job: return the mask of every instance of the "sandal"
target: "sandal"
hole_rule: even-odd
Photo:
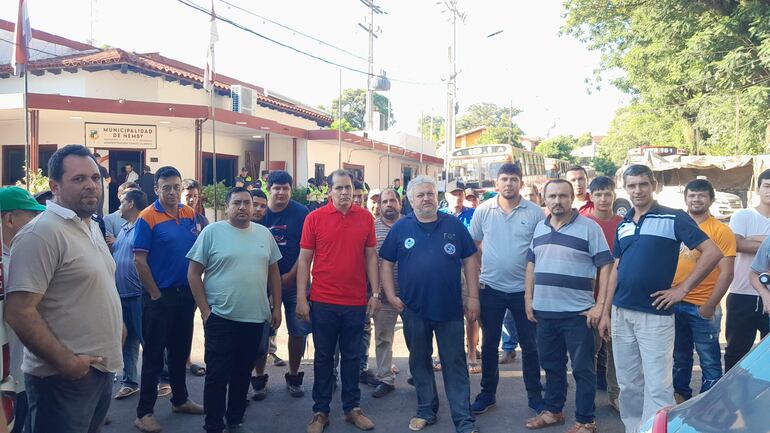
[[[191,374],[192,374],[196,376],[204,376],[206,373],[206,368],[200,365],[196,364],[191,364],[189,368]]]
[[[114,399],[119,400],[124,399],[134,394],[140,390],[137,388],[133,388],[126,386],[122,386],[119,390],[114,397]]]
[[[467,365],[469,365],[469,373],[472,374],[478,374],[482,372],[481,367],[478,362],[471,362]]]
[[[536,416],[527,420],[525,426],[530,429],[539,429],[556,425],[562,425],[566,422],[563,413],[554,413],[546,410],[542,412]]]
[[[161,383],[163,384],[159,384],[158,389],[158,394],[157,392],[158,397],[162,397],[170,395],[172,392],[171,386],[169,384]]]

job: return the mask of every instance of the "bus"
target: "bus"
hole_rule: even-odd
[[[640,163],[644,158],[645,154],[649,151],[659,156],[667,156],[674,155],[685,156],[689,155],[688,151],[674,146],[640,146],[628,150],[627,155],[627,160],[628,164]]]
[[[523,184],[534,184],[540,187],[548,180],[546,159],[540,154],[515,147],[509,144],[492,144],[488,145],[476,145],[453,150],[449,160],[449,181],[458,180],[463,181],[467,187],[476,189],[489,190],[494,190],[498,170],[504,164],[510,162],[516,163],[521,167],[523,175]],[[549,159],[552,166],[555,160],[561,170],[562,165],[567,163],[563,161]]]

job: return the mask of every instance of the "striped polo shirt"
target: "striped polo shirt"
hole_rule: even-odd
[[[532,242],[527,255],[528,261],[534,263],[535,283],[533,306],[539,318],[557,318],[568,317],[590,309],[595,303],[593,295],[594,281],[598,267],[614,262],[602,230],[596,222],[580,214],[573,208],[571,221],[556,230],[551,224],[551,214],[536,225]]]
[[[655,201],[650,210],[639,218],[639,222],[634,222],[634,209],[630,210],[617,228],[613,254],[619,261],[617,272],[617,285],[613,301],[613,306],[658,315],[673,315],[673,308],[659,310],[652,306],[652,293],[671,288],[677,265],[682,242],[690,249],[694,249],[709,238],[684,211],[661,206]]]

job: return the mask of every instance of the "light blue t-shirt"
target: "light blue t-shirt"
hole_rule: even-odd
[[[272,318],[266,290],[269,266],[276,263],[282,258],[273,236],[268,229],[252,222],[247,229],[236,228],[226,221],[219,221],[205,227],[186,257],[204,266],[204,286],[207,299],[213,314],[234,321],[256,323],[267,322]]]

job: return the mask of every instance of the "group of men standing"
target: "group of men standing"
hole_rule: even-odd
[[[595,433],[596,355],[603,343],[609,355],[607,374],[609,397],[629,433],[662,407],[691,397],[692,348],[697,349],[703,369],[702,393],[711,387],[722,375],[718,344],[720,301],[728,287],[726,369],[750,349],[756,333],[767,334],[770,297],[757,275],[770,269],[770,170],[759,176],[760,207],[735,213],[729,229],[708,214],[715,192],[706,180],[691,181],[684,190],[688,213],[661,206],[652,199],[656,180],[648,167],[634,164],[623,173],[623,182],[634,208],[623,218],[613,215],[615,181],[605,176],[590,180],[582,167],[569,168],[564,179],[549,180],[541,191],[546,210],[521,196],[523,175],[518,164],[503,164],[496,173],[496,196],[480,204],[465,223],[450,212],[439,212],[437,184],[430,176],[416,176],[405,189],[413,211],[402,217],[402,195],[393,187],[380,191],[376,216],[354,202],[355,183],[352,173],[340,169],[328,176],[329,203],[313,212],[290,199],[293,180],[286,172],[272,172],[265,180],[269,195],[237,185],[226,194],[227,219],[202,227],[194,208],[180,202],[184,186],[178,170],[162,166],[154,175],[157,200],[150,204],[142,191],[127,192],[120,200],[124,223],[110,248],[92,218],[101,201],[101,176],[95,160],[86,147],[73,145],[59,149],[51,158],[49,170],[53,195],[44,212],[26,224],[41,209],[18,197],[16,207],[3,208],[3,234],[12,236],[8,273],[6,319],[24,346],[24,370],[31,432],[97,433],[105,420],[115,373],[128,366],[121,329],[131,341],[128,354],[142,341],[143,353],[136,428],[147,433],[162,430],[154,415],[161,371],[167,367],[171,391],[171,412],[204,415],[206,432],[249,433],[243,422],[250,381],[257,401],[266,396],[269,335],[285,321],[289,330],[289,372],[284,376],[289,393],[296,398],[304,394],[301,364],[306,336],[312,332],[314,347],[313,417],[306,432],[321,433],[330,422],[330,405],[336,385],[337,357],[344,419],[362,430],[374,429],[374,422],[362,411],[359,385],[365,324],[373,317],[376,354],[375,398],[393,391],[392,347],[397,319],[402,319],[418,406],[407,427],[418,432],[437,421],[439,403],[432,359],[435,338],[451,416],[457,433],[479,432],[475,417],[494,407],[499,380],[498,349],[506,313],[513,317],[520,346],[527,401],[535,415],[524,423],[531,430],[565,423],[568,358],[575,378],[575,422],[568,433]],[[206,372],[203,407],[189,398],[185,378],[196,306],[204,323]],[[463,341],[467,324],[479,321],[482,327],[481,390],[471,404],[468,363]],[[134,264],[134,273],[116,273],[116,264]],[[10,193],[0,191],[0,203]]]

